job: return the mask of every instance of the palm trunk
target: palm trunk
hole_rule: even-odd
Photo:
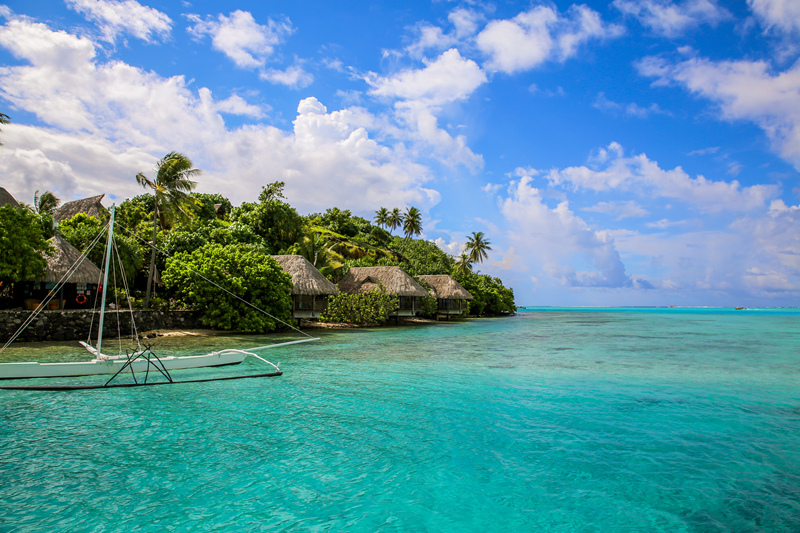
[[[156,245],[158,218],[157,196],[155,196],[155,204],[153,225],[154,223],[151,247],[151,259],[148,276],[144,306],[145,309],[149,309],[151,290],[153,280],[155,272]]]

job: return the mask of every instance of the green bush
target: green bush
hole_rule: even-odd
[[[209,327],[246,332],[268,332],[282,327],[280,322],[290,323],[292,319],[291,278],[264,249],[243,244],[223,245],[210,243],[192,252],[182,252],[167,260],[167,266],[163,276],[165,285],[174,291],[179,303],[201,311],[201,322]],[[226,290],[218,288],[205,279],[212,281]],[[265,310],[271,317],[257,309]]]
[[[399,309],[399,298],[387,293],[385,287],[381,286],[367,293],[359,294],[350,294],[340,293],[330,297],[328,308],[321,318],[321,321],[371,325],[385,323],[391,314]]]

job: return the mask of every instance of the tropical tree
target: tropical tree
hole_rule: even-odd
[[[7,281],[14,282],[34,279],[46,269],[47,263],[42,254],[52,254],[53,248],[46,240],[39,225],[35,214],[29,210],[10,205],[0,206],[0,249],[2,253],[0,260],[0,281]]]
[[[381,207],[380,209],[376,211],[376,216],[373,218],[376,224],[381,227],[388,227],[388,224],[390,213],[385,207]]]
[[[409,207],[403,217],[403,230],[407,240],[413,235],[420,235],[422,232],[421,212],[415,207]]]
[[[397,228],[401,226],[403,222],[403,218],[401,212],[399,208],[393,208],[388,217],[387,222],[387,228],[392,232]]]
[[[285,272],[263,247],[240,244],[224,246],[213,242],[191,252],[181,252],[168,259],[163,277],[166,287],[175,291],[178,302],[200,311],[202,323],[213,328],[261,333],[276,330],[292,321],[292,306],[291,295],[292,285],[291,276]],[[212,285],[206,280],[212,280],[220,286]]]
[[[201,173],[201,169],[196,169],[190,159],[185,155],[175,152],[170,152],[163,159],[159,160],[156,170],[156,176],[153,180],[140,173],[136,175],[137,183],[143,187],[152,191],[155,199],[153,217],[153,229],[151,259],[146,289],[144,307],[148,309],[155,268],[156,241],[159,223],[164,227],[169,220],[187,220],[191,217],[188,206],[194,203],[190,195],[197,184],[191,178]]]
[[[36,190],[34,196],[33,211],[38,214],[52,214],[61,202],[52,192],[46,191],[39,196],[39,190]]]
[[[10,122],[10,117],[4,113],[0,113],[0,124],[9,124]],[[0,146],[2,146],[2,142],[0,142]]]
[[[461,253],[460,256],[455,265],[455,273],[459,274],[472,273],[472,264],[467,253]]]
[[[278,254],[298,241],[303,236],[303,219],[292,206],[280,199],[284,198],[282,191],[285,182],[275,182],[263,187],[258,199],[258,203],[245,202],[233,209],[230,215],[231,222],[245,226],[250,226],[255,234],[261,238],[271,253]]]
[[[465,250],[471,263],[481,263],[489,257],[487,252],[492,250],[490,241],[484,238],[484,232],[473,232],[471,236],[467,238],[467,242],[465,246]]]
[[[59,222],[59,233],[63,238],[77,249],[82,252],[92,243],[97,235],[103,230],[105,223],[99,219],[84,213],[78,213],[71,218]],[[117,232],[113,237],[126,279],[132,280],[142,267],[144,255],[135,238],[122,232]],[[104,265],[105,246],[96,246],[88,253],[88,259],[96,265]]]

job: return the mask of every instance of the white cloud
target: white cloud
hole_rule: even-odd
[[[453,257],[458,257],[464,249],[464,244],[456,240],[447,242],[441,236],[433,241],[441,250]]]
[[[396,117],[405,127],[406,133],[396,132],[414,141],[434,148],[434,156],[450,165],[464,165],[473,170],[483,167],[482,157],[473,153],[467,145],[466,138],[462,135],[453,136],[439,126],[436,114],[443,106],[466,99],[479,87],[487,81],[486,75],[474,61],[462,57],[457,49],[450,49],[433,61],[426,61],[423,69],[408,69],[389,77],[368,76],[366,80],[372,87],[368,94],[379,97],[397,99],[395,105]]]
[[[624,104],[615,102],[610,100],[606,97],[604,92],[600,92],[593,103],[593,107],[607,112],[623,114],[639,118],[646,118],[652,115],[659,114],[669,115],[670,113],[662,109],[658,104],[654,103],[646,107],[640,105],[635,103]]]
[[[747,0],[748,5],[766,28],[772,30],[787,34],[796,34],[800,29],[800,3],[795,0]]]
[[[565,16],[561,16],[553,6],[537,6],[529,11],[521,13],[512,19],[490,21],[475,39],[478,47],[489,59],[486,68],[507,73],[512,73],[533,68],[548,60],[564,61],[576,54],[579,46],[593,39],[606,39],[622,34],[622,27],[604,24],[598,13],[583,5],[572,5]]]
[[[602,150],[596,159],[595,169],[583,166],[551,170],[546,176],[552,186],[571,186],[573,190],[586,189],[596,191],[607,191],[611,190],[626,191],[645,197],[655,197],[678,199],[704,212],[716,213],[724,210],[745,212],[763,208],[767,201],[779,194],[779,187],[772,185],[755,185],[742,188],[737,181],[711,181],[700,175],[693,179],[680,166],[670,170],[661,169],[657,162],[650,160],[644,153],[626,158],[620,145],[612,143],[607,150]]]
[[[615,216],[617,221],[627,218],[638,218],[646,216],[650,213],[634,201],[613,201],[611,202],[600,202],[594,206],[583,208],[584,211],[596,212]]]
[[[199,39],[206,35],[210,35],[212,40],[212,47],[226,54],[238,66],[244,68],[254,68],[264,66],[267,58],[273,55],[276,46],[282,43],[286,37],[294,31],[289,20],[276,21],[269,19],[266,25],[258,24],[249,12],[237,10],[227,16],[220,14],[216,20],[209,18],[202,20],[198,15],[186,15],[195,24],[187,30]]]
[[[531,185],[533,178],[526,176],[509,184],[507,197],[501,200],[501,211],[514,229],[510,239],[515,247],[525,251],[526,263],[534,264],[564,285],[576,287],[626,287],[632,285],[632,280],[626,273],[612,236],[608,232],[591,230],[587,224],[570,210],[568,202],[561,202],[554,209],[547,206],[539,190]],[[576,271],[570,262],[576,255],[582,257],[584,263],[595,268],[589,271]]]
[[[457,49],[451,49],[441,54],[435,61],[426,61],[423,69],[408,69],[390,77],[371,77],[366,80],[372,87],[369,94],[395,98],[418,101],[428,106],[438,106],[455,101],[464,99],[471,95],[476,89],[487,81],[486,75],[474,61],[462,57]]]
[[[294,65],[284,70],[269,69],[260,74],[260,78],[275,84],[280,84],[295,88],[304,88],[310,85],[313,81],[313,76],[298,65]]]
[[[220,112],[225,113],[244,116],[249,116],[255,118],[260,118],[264,116],[264,112],[265,110],[258,106],[248,104],[244,99],[237,95],[233,95],[226,99],[216,102],[215,109]],[[200,91],[208,91],[210,97],[210,91],[204,88]],[[268,112],[269,108],[266,109]]]
[[[648,56],[637,65],[641,74],[657,78],[656,83],[666,84],[675,83],[683,86],[691,92],[715,102],[719,107],[723,118],[752,121],[763,129],[780,155],[800,169],[800,62],[782,72],[776,72],[767,62],[746,60],[717,62],[701,58],[693,58],[677,63],[671,63],[662,58]]]
[[[716,0],[685,0],[679,3],[675,3],[671,0],[614,0],[613,5],[624,14],[636,17],[641,24],[649,28],[658,34],[671,38],[678,37],[690,29],[694,29],[701,24],[707,24],[714,26],[724,20],[729,19],[733,16],[723,7],[719,6]]]
[[[0,94],[21,111],[35,113],[46,126],[37,127],[12,124],[3,128],[4,149],[0,151],[0,163],[10,192],[20,198],[32,198],[34,189],[57,189],[65,201],[106,191],[123,198],[143,192],[135,183],[135,173],[152,169],[158,158],[173,150],[186,154],[204,173],[198,181],[202,192],[222,192],[235,203],[255,198],[261,186],[274,180],[285,180],[287,197],[303,213],[338,205],[366,215],[382,205],[415,205],[426,210],[439,201],[439,193],[425,183],[432,178],[429,168],[414,162],[401,143],[387,147],[372,138],[369,131],[381,128],[381,121],[360,107],[330,112],[312,96],[300,102],[292,131],[254,123],[229,130],[219,112],[255,115],[259,110],[236,95],[219,101],[205,87],[193,91],[183,76],[164,78],[118,61],[98,62],[92,41],[62,32],[54,32],[42,24],[14,20],[0,28],[0,44],[26,64],[0,68]]]
[[[66,0],[66,6],[84,15],[87,19],[97,23],[101,32],[103,40],[114,43],[119,35],[128,33],[147,42],[153,42],[155,35],[163,39],[168,37],[171,30],[172,20],[165,14],[153,8],[145,6],[134,0]]]

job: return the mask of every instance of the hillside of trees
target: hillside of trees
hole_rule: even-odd
[[[135,306],[164,309],[205,306],[214,308],[216,326],[229,330],[241,323],[253,324],[251,330],[270,330],[275,326],[254,315],[226,307],[217,297],[196,288],[194,276],[186,270],[186,265],[216,279],[228,290],[246,299],[254,299],[275,310],[277,315],[287,318],[285,309],[291,284],[270,255],[301,254],[335,284],[354,266],[398,266],[412,276],[431,274],[450,274],[474,296],[468,313],[472,315],[497,316],[513,313],[515,309],[513,291],[496,278],[480,273],[476,266],[486,257],[490,242],[480,233],[473,233],[464,254],[455,258],[442,251],[435,243],[416,238],[422,231],[420,212],[412,207],[401,213],[399,209],[380,209],[371,221],[336,207],[303,217],[286,200],[283,193],[284,182],[276,182],[263,187],[257,201],[234,206],[223,195],[188,192],[171,197],[150,186],[152,191],[126,200],[116,207],[116,236],[120,261],[129,281],[128,291]],[[0,259],[0,279],[10,282],[34,280],[44,267],[40,253],[47,253],[46,238],[52,236],[52,213],[59,200],[46,193],[47,205],[35,205],[19,211],[8,205],[0,209],[0,227],[10,249],[17,251],[13,257]],[[81,251],[106,222],[80,213],[60,223],[57,232]],[[263,294],[271,289],[281,293],[268,302]],[[101,251],[95,251],[89,258],[99,266]],[[34,203],[42,203],[38,193]],[[157,252],[149,246],[155,241]]]

